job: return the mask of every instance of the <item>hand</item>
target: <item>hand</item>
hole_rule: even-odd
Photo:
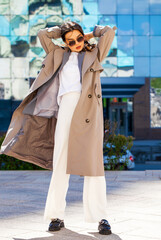
[[[116,30],[118,28],[115,26],[114,25],[113,30]]]
[[[89,39],[94,37],[92,32],[90,33],[88,33],[84,34],[84,40],[87,40],[88,42]]]

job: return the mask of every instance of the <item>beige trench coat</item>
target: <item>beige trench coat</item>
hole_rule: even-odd
[[[61,38],[59,26],[52,27],[38,30],[38,36],[43,47],[47,55],[42,63],[42,67],[37,77],[30,88],[28,93],[14,112],[4,140],[1,147],[0,153],[15,157],[21,160],[33,163],[46,169],[53,170],[53,164],[54,136],[59,107],[57,103],[57,96],[59,87],[58,72],[64,65],[68,59],[70,52],[69,48],[59,46],[53,43],[52,39]],[[96,25],[93,32],[94,36],[99,38],[97,46],[91,52],[87,51],[79,53],[81,66],[81,75],[82,89],[80,97],[73,114],[69,136],[67,163],[66,173],[84,176],[104,176],[103,150],[103,143],[104,131],[103,116],[102,95],[100,78],[100,74],[103,70],[101,63],[108,53],[115,35],[115,30],[108,25],[104,26]]]

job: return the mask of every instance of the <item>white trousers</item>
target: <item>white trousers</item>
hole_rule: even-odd
[[[53,154],[53,170],[48,192],[45,208],[44,215],[44,220],[52,220],[53,218],[57,218],[64,219],[65,214],[66,200],[66,196],[69,184],[69,180],[70,174],[66,174],[67,158],[67,154],[68,140],[70,125],[73,113],[80,96],[80,92],[69,92],[63,95],[60,103],[55,132],[55,144]],[[106,185],[105,176],[84,176],[83,195],[84,221],[87,222],[98,222],[103,218],[107,217],[106,209],[107,210]]]

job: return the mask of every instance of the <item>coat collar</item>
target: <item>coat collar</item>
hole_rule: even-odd
[[[99,48],[96,48],[92,50],[94,51],[83,51],[79,52],[78,57],[78,63],[80,71],[81,79],[83,79],[83,77],[86,71],[89,67],[94,61],[96,57],[98,49]],[[65,50],[61,48],[56,49],[54,53],[54,65],[53,74],[54,74],[56,70],[57,70],[61,63],[60,71],[68,60],[71,52],[71,50],[67,47],[66,46]]]

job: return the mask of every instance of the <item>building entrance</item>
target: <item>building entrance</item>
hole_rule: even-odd
[[[109,117],[111,122],[116,121],[117,121],[118,126],[116,130],[116,134],[120,134],[123,135],[128,136],[128,116],[127,103],[125,102],[111,102],[110,105],[110,112]]]

